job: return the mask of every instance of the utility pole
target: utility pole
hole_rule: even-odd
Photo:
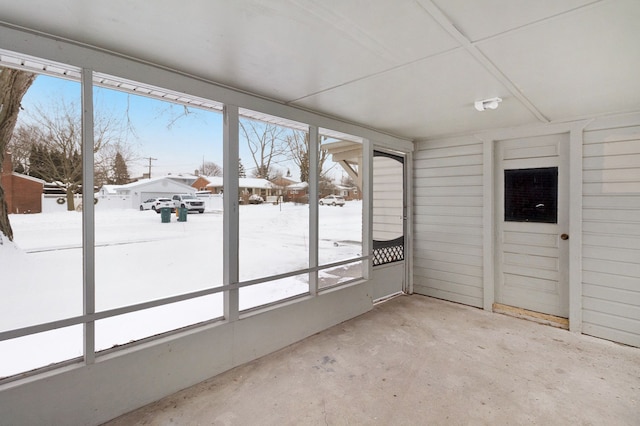
[[[151,178],[151,172],[152,162],[153,160],[157,160],[157,158],[149,157],[148,158],[149,162],[148,169],[148,177]]]

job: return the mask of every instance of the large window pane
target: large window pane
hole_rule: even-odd
[[[363,154],[362,141],[352,135],[342,135],[320,129],[321,141],[318,163],[319,209],[319,235],[318,254],[320,266],[355,258],[362,257],[362,174]],[[362,276],[361,261],[320,271],[319,286],[324,287],[344,282]]]
[[[98,351],[125,344],[130,342],[206,321],[223,316],[221,292],[215,294],[130,313],[97,321],[96,326],[96,350]]]
[[[308,157],[309,135],[304,125],[243,110],[240,114],[253,118],[242,118],[240,122],[239,154],[242,167],[239,178],[239,198],[240,202],[239,221],[239,274],[241,282],[305,269],[309,267],[309,239],[308,178]],[[243,288],[240,291],[240,305],[243,310],[299,294],[308,293],[308,275],[297,276]]]
[[[77,325],[16,338],[0,342],[0,379],[60,362],[77,358],[82,356],[82,341],[83,329],[81,325]]]
[[[240,310],[245,310],[275,302],[299,295],[308,293],[308,273],[298,275],[294,276],[262,283],[240,289],[240,302],[239,306]]]
[[[100,147],[95,156],[96,172],[95,253],[96,311],[153,300],[222,285],[222,251],[223,247],[222,196],[209,191],[208,185],[222,178],[222,121],[220,112],[138,95],[131,93],[150,91],[134,82],[117,83],[129,91],[111,89],[117,82],[109,76],[99,76],[94,91],[96,138],[100,138]],[[113,334],[108,325],[117,323],[116,319],[101,321],[97,331],[97,341],[102,342]],[[222,298],[209,298],[208,320],[222,313]],[[185,325],[182,317],[174,315],[166,318],[178,328]],[[132,313],[131,330],[145,330]],[[160,96],[160,89],[154,89],[150,94]],[[177,97],[169,92],[163,97],[171,99]],[[163,331],[171,329],[170,324],[162,324]],[[145,337],[144,333],[134,333],[136,338]],[[149,333],[159,332],[150,328]]]
[[[13,244],[0,232],[0,269],[2,276],[0,283],[0,332],[12,329],[82,314],[82,216],[77,210],[81,200],[82,174],[80,128],[81,124],[80,85],[75,82],[39,75],[23,97],[14,135],[9,144],[2,172],[2,184],[8,204],[10,221],[14,237]],[[29,365],[33,353],[23,353],[24,361]]]

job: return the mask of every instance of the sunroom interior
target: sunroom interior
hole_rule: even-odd
[[[38,215],[10,215],[19,254],[0,258],[0,290],[5,294],[0,321],[0,402],[1,424],[99,424],[366,313],[393,296],[434,298],[495,312],[503,312],[636,348],[640,346],[640,53],[640,3],[634,0],[565,0],[560,2],[415,0],[361,2],[257,1],[176,3],[115,1],[91,4],[77,0],[0,2],[0,67],[24,70],[69,86],[82,130],[82,204],[72,225],[38,221]],[[260,206],[240,205],[238,197],[224,196],[220,213],[190,216],[180,229],[194,229],[187,239],[152,215],[137,212],[129,235],[116,223],[131,220],[105,209],[107,201],[93,197],[100,158],[92,153],[103,128],[98,110],[105,106],[133,116],[138,101],[162,111],[174,108],[174,117],[212,122],[198,134],[185,132],[166,152],[176,157],[202,137],[207,154],[220,159],[225,194],[238,194],[243,145],[256,126],[268,126],[290,145],[304,140],[308,204],[271,206],[268,214],[255,214]],[[323,185],[330,174],[350,179],[359,195],[341,207],[315,203],[329,193]],[[512,189],[514,171],[532,178],[531,203],[507,211],[504,201]],[[551,176],[553,198],[535,196],[542,173]],[[153,270],[151,285],[141,284],[135,272]],[[141,245],[166,240],[161,256]],[[44,233],[57,228],[53,242],[42,243]],[[152,124],[156,135],[177,130]],[[137,219],[151,217],[157,234]],[[214,229],[204,222],[215,216]]]

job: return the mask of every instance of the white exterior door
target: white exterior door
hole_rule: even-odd
[[[569,248],[568,221],[568,133],[530,138],[499,141],[496,147],[496,228],[497,232],[496,251],[496,303],[566,318],[569,314],[568,253]]]

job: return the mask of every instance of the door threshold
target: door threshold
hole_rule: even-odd
[[[569,320],[565,318],[533,311],[525,309],[497,303],[493,303],[493,312],[494,312],[511,316],[524,319],[551,326],[569,330]]]
[[[393,293],[375,300],[373,300],[373,304],[374,306],[378,304],[386,302],[399,296],[405,295],[406,294],[402,291],[398,291],[400,292]]]

